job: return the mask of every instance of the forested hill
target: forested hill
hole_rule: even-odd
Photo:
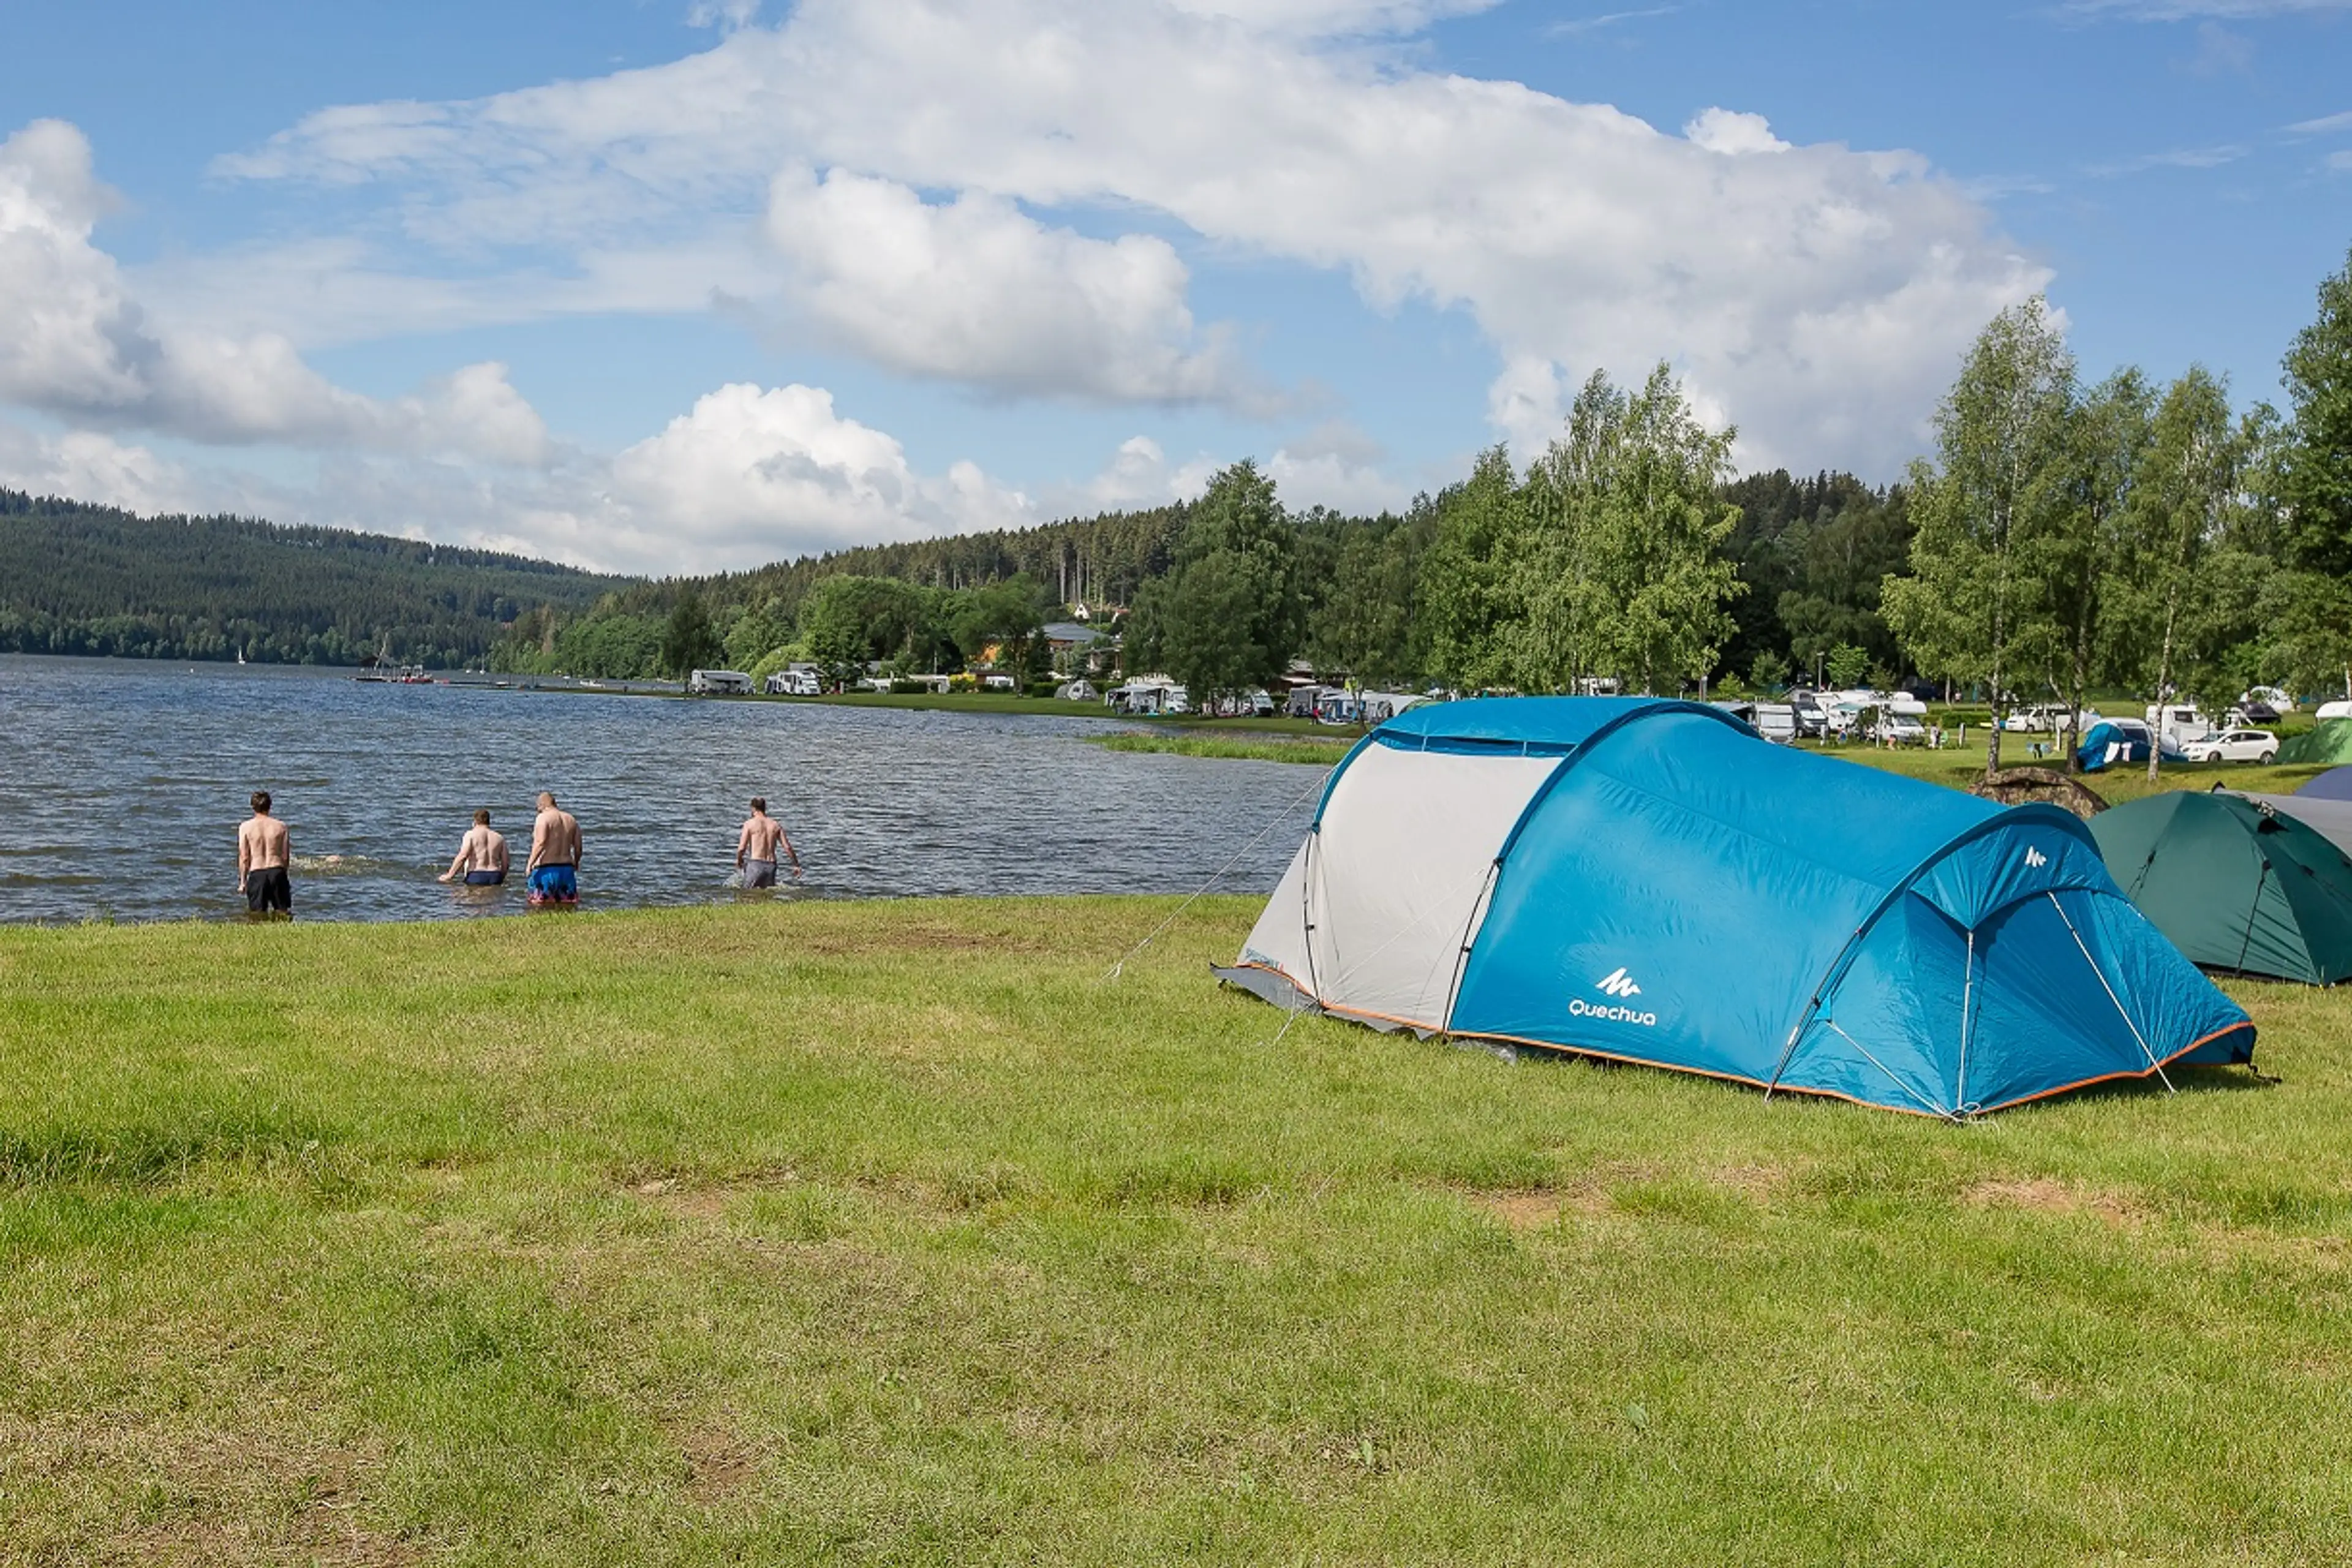
[[[328,528],[285,526],[237,517],[140,516],[123,510],[0,489],[0,651],[204,660],[222,659],[350,665],[387,650],[393,660],[445,668],[479,664],[518,616],[543,607],[577,614],[633,580],[603,576],[519,556]]]

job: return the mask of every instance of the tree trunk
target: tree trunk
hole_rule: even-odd
[[[2147,763],[2147,782],[2153,785],[2158,782],[2164,732],[2162,721],[2170,684],[2170,663],[2176,618],[2176,599],[2168,596],[2164,637],[2161,642],[2155,701],[2156,720],[2150,724],[2151,750]]]
[[[2077,626],[2071,669],[2068,711],[2064,721],[2066,768],[2068,774],[2079,774],[2082,770],[2080,759],[2082,707],[2087,683],[2095,613],[2086,608]],[[2081,590],[2081,603],[2089,605],[2089,586],[2097,568],[2086,562]]]

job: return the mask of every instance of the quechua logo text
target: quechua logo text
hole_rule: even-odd
[[[1594,984],[1594,988],[1606,996],[1616,999],[1614,1004],[1593,1004],[1580,996],[1571,998],[1568,1009],[1570,1016],[1648,1027],[1657,1026],[1656,1014],[1624,1005],[1642,994],[1642,989],[1622,964]]]

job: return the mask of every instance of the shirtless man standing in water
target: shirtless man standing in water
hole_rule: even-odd
[[[582,835],[575,816],[559,808],[551,792],[542,791],[538,797],[538,811],[528,865],[530,901],[534,904],[572,904],[578,901],[576,872],[582,853]]]
[[[290,848],[288,826],[270,815],[272,800],[268,791],[257,791],[249,797],[253,816],[239,826],[237,837],[239,890],[247,897],[249,913],[290,915]]]
[[[495,886],[504,882],[510,863],[505,837],[491,828],[488,810],[480,808],[474,815],[474,825],[462,838],[461,845],[448,869],[440,876],[439,880],[448,883],[462,874],[466,886]]]
[[[735,859],[746,889],[773,888],[776,884],[778,846],[789,857],[795,878],[803,871],[796,852],[781,825],[768,816],[764,797],[753,797],[750,803],[753,815],[742,824]]]

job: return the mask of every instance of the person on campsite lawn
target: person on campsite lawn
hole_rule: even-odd
[[[237,837],[238,889],[247,897],[250,914],[290,916],[290,839],[286,824],[271,816],[272,799],[267,790],[255,792],[250,797],[252,816],[239,826]]]
[[[509,854],[504,837],[491,828],[488,810],[479,808],[474,815],[473,826],[466,833],[448,869],[438,879],[445,883],[462,876],[466,885],[471,887],[501,885],[509,868]]]
[[[735,859],[745,889],[773,888],[776,884],[779,846],[790,859],[794,877],[799,877],[803,869],[795,850],[781,824],[768,816],[765,797],[752,797],[750,803],[752,815],[741,826]]]
[[[542,791],[537,798],[538,810],[528,864],[530,901],[534,905],[578,903],[577,869],[582,853],[582,835],[576,817],[559,807],[551,792]]]

